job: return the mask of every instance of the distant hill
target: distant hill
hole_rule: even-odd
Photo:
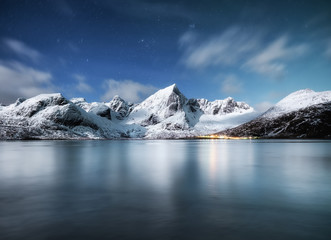
[[[307,89],[295,92],[289,95],[280,101],[274,106],[260,116],[253,120],[237,127],[221,131],[215,134],[220,135],[244,137],[252,136],[266,138],[331,138],[331,91],[317,92]]]

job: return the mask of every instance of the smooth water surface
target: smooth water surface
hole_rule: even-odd
[[[156,141],[124,140],[122,141],[44,141],[0,142],[0,239],[143,239],[315,239],[331,239],[331,141],[259,140],[189,140],[160,140]]]

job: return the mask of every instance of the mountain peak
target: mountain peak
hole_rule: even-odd
[[[176,84],[173,84],[165,88],[161,89],[154,94],[170,95],[172,93],[176,93],[178,95],[182,94],[178,88]]]
[[[118,101],[124,101],[119,95],[115,95],[111,101],[111,102]]]
[[[176,88],[177,88],[177,87],[176,83],[173,84],[168,87]]]
[[[308,89],[302,89],[291,93],[285,98],[292,96],[307,95],[311,94],[316,93],[315,91],[307,88]]]

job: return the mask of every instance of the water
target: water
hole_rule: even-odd
[[[331,239],[331,141],[247,140],[160,141],[129,141],[46,141],[0,142],[0,239],[150,239],[311,239]]]

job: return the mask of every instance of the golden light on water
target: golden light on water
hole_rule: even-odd
[[[212,134],[214,135],[207,135],[199,136],[196,138],[205,139],[232,139],[236,140],[245,139],[257,139],[258,137],[249,136],[247,137],[232,136],[222,135],[218,135]]]

